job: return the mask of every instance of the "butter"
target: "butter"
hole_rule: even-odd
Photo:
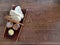
[[[11,29],[9,29],[8,33],[10,36],[14,35],[14,31]]]

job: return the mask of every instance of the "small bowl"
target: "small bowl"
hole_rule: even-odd
[[[13,27],[14,30],[19,30],[17,29],[21,26],[18,24],[14,24]]]
[[[13,23],[11,22],[7,22],[6,27],[9,28],[13,26]]]

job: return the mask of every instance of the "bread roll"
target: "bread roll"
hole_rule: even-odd
[[[10,10],[10,15],[13,16],[19,16],[22,20],[24,17],[23,13],[19,13],[14,10]]]

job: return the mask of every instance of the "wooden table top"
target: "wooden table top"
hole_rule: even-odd
[[[11,44],[9,43],[13,42],[6,39],[4,39],[2,35],[3,35],[4,27],[6,23],[6,21],[3,17],[8,14],[8,12],[10,8],[10,7],[13,3],[17,5],[21,5],[22,8],[24,8],[28,9],[27,14],[27,16],[24,22],[24,25],[22,29],[21,28],[22,31],[19,37],[19,39],[17,43],[22,44],[20,43],[26,44],[27,43],[31,43],[38,44],[36,43],[41,44],[39,43],[44,44],[56,44],[60,43],[60,34],[59,36],[60,32],[60,1],[58,0],[18,0],[16,3],[16,0],[14,0],[11,2],[10,0],[1,0],[0,3],[1,1],[0,8],[0,35],[1,33],[0,38],[0,42],[3,42],[0,44],[4,43],[7,44],[5,43]],[[7,4],[8,2],[10,4]],[[7,3],[5,2],[7,1]],[[10,6],[7,6],[8,5]]]

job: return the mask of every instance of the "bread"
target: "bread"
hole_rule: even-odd
[[[17,21],[21,21],[21,18],[18,16],[11,16],[12,19]]]
[[[17,6],[13,5],[14,9],[13,11],[13,9],[11,10],[10,11],[11,18],[17,20],[18,21],[22,21],[20,20],[24,18],[24,15],[23,14],[20,6]]]
[[[22,21],[20,20],[24,18],[24,17],[22,13],[19,13],[14,10],[10,10],[10,14],[13,20],[14,19],[15,19],[16,16],[16,20],[19,16],[19,20],[17,21]]]

